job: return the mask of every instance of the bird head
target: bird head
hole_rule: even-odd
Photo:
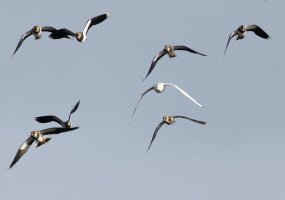
[[[154,86],[154,90],[158,93],[160,93],[164,91],[165,87],[164,83],[159,82]]]
[[[32,30],[33,30],[34,33],[40,33],[41,29],[40,26],[34,26]]]
[[[36,139],[38,139],[40,135],[40,131],[36,130],[31,132],[31,136]]]
[[[245,31],[245,26],[243,25],[242,24],[239,28],[240,31],[243,32]]]
[[[83,39],[83,33],[81,32],[79,32],[75,34],[76,38],[78,41],[82,41]]]
[[[166,124],[170,125],[176,122],[175,121],[175,120],[173,116],[165,116],[164,115],[163,120]]]

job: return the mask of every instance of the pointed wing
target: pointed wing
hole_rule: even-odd
[[[17,152],[9,168],[12,168],[15,163],[27,152],[29,148],[32,144],[34,141],[35,140],[31,137],[29,137],[20,147]]]
[[[39,122],[40,123],[45,123],[52,122],[52,121],[57,123],[64,127],[65,126],[65,122],[56,116],[52,115],[49,115],[45,116],[35,117],[35,120]]]
[[[85,35],[86,35],[89,29],[94,25],[96,25],[102,22],[108,18],[109,14],[110,13],[105,13],[107,14],[103,14],[92,18],[88,20],[84,28],[83,33]]]
[[[172,116],[175,118],[181,118],[190,120],[196,123],[198,123],[204,125],[208,125],[208,123],[203,121],[198,120],[183,116]]]
[[[203,54],[189,48],[190,47],[178,45],[177,46],[173,46],[173,49],[176,50],[182,50],[197,54],[204,56],[208,56],[204,54]]]
[[[236,34],[237,36],[238,30],[236,30],[230,34],[228,39],[226,47],[224,53],[224,57],[226,52],[226,51],[228,47],[230,41]]]
[[[205,107],[203,105],[199,103],[192,97],[187,93],[179,87],[177,85],[170,83],[165,83],[166,86],[172,86],[176,88],[178,90],[185,96],[191,100],[196,104],[201,107]]]
[[[69,115],[68,121],[69,119],[70,121],[71,114],[75,112],[77,109],[80,103],[80,99],[72,109]]]
[[[44,26],[42,28],[41,26],[41,31],[49,32],[53,32],[58,30],[52,27]]]
[[[267,33],[258,26],[254,24],[255,25],[250,25],[246,26],[246,31],[252,31],[257,35],[262,38],[267,39],[271,38],[270,37]]]
[[[49,36],[49,38],[54,39],[59,39],[66,38],[70,39],[69,35],[70,36],[75,37],[75,33],[74,33],[71,31],[65,28],[63,28],[52,32]]]
[[[14,55],[20,47],[25,39],[32,35],[33,33],[31,29],[30,31],[29,31],[22,35],[22,37],[21,37],[19,42],[18,43],[16,48],[13,54]]]
[[[156,128],[153,135],[152,139],[148,148],[147,151],[149,150],[154,140],[155,139],[158,132],[162,125],[166,123],[163,121],[156,127]]]
[[[45,129],[40,131],[42,135],[46,135],[57,134],[64,132],[66,132],[78,129],[80,127],[72,127],[70,128],[51,128]]]
[[[166,54],[167,53],[163,50],[157,54],[152,61],[150,68],[146,76],[142,81],[144,81],[152,71],[154,68],[158,60]]]
[[[132,119],[135,113],[140,102],[144,96],[145,94],[154,89],[154,87],[152,87],[150,88],[141,94],[141,95],[134,110],[132,114],[131,119]]]

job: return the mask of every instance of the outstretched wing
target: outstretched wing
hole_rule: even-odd
[[[192,97],[187,93],[179,87],[177,85],[170,83],[165,83],[166,86],[172,86],[176,88],[178,90],[184,95],[191,100],[196,104],[201,107],[205,107],[203,105],[199,103]]]
[[[80,103],[80,99],[72,109],[69,115],[68,121],[69,119],[70,121],[71,114],[75,112],[77,109]]]
[[[92,18],[88,20],[84,28],[83,33],[85,35],[86,35],[89,29],[94,25],[96,25],[102,22],[106,19],[107,19],[110,14],[108,13],[104,14],[103,14]]]
[[[13,54],[14,55],[20,47],[25,39],[32,35],[33,33],[33,32],[31,29],[29,32],[28,30],[25,34],[24,33],[20,39],[20,41],[19,41],[15,50]]]
[[[230,34],[228,39],[227,44],[225,49],[224,54],[225,55],[227,49],[230,41],[236,34],[237,36],[238,30],[236,30]]]
[[[29,137],[20,147],[17,152],[10,166],[11,169],[15,163],[27,152],[29,148],[32,144],[34,141],[35,140],[31,137]]]
[[[152,87],[150,88],[141,94],[141,95],[134,110],[132,114],[131,119],[132,119],[135,113],[140,102],[144,96],[145,94],[154,89],[154,87]]]
[[[147,151],[149,150],[154,140],[155,139],[158,132],[162,125],[166,123],[163,121],[156,127],[156,128],[153,135],[152,139],[148,148]]]
[[[66,132],[78,129],[80,127],[72,127],[70,128],[51,128],[45,129],[40,131],[42,135],[46,135],[57,134],[64,132]]]
[[[250,25],[246,26],[246,31],[252,31],[257,35],[262,38],[267,39],[271,38],[270,37],[267,33],[258,26],[254,24],[255,25]]]
[[[186,46],[176,45],[178,46],[173,46],[173,49],[176,50],[182,50],[197,54],[204,56],[208,56],[207,55],[200,53]]]
[[[49,36],[49,38],[54,39],[59,39],[66,38],[70,39],[69,35],[70,36],[75,37],[75,33],[74,33],[71,31],[65,28],[63,28],[52,32]]]
[[[144,81],[152,71],[154,68],[158,60],[166,54],[167,53],[163,50],[157,54],[152,61],[151,65],[148,72],[146,76],[142,81]]]
[[[57,123],[61,125],[63,127],[65,127],[65,122],[56,116],[52,115],[49,115],[45,116],[35,117],[35,120],[41,123],[45,123],[52,122],[52,121]]]
[[[48,32],[53,32],[58,30],[52,27],[44,26],[42,28],[41,26],[41,31]]]
[[[182,118],[190,120],[196,123],[198,123],[204,125],[208,125],[208,123],[207,122],[198,120],[183,116],[172,116],[175,118]]]

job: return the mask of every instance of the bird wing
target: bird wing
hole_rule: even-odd
[[[53,32],[58,30],[52,27],[44,26],[40,28],[42,29],[40,30],[47,32]]]
[[[203,56],[207,56],[207,55],[200,53],[186,46],[176,45],[178,46],[173,46],[173,49],[176,50],[183,50],[193,53],[198,54]]]
[[[72,109],[69,115],[68,121],[69,119],[70,121],[71,114],[75,112],[77,109],[80,103],[80,99]]]
[[[246,31],[252,31],[257,35],[262,38],[267,39],[271,38],[270,37],[267,33],[258,26],[254,24],[255,25],[250,25],[246,26]]]
[[[24,33],[20,39],[20,41],[19,41],[15,50],[13,54],[14,55],[20,47],[25,39],[32,35],[33,33],[33,32],[31,29],[29,32],[28,30],[25,34]]]
[[[172,116],[175,118],[182,118],[187,119],[200,124],[204,125],[208,125],[208,123],[207,122],[198,120],[183,116]]]
[[[27,152],[29,148],[32,144],[34,141],[34,139],[30,136],[20,147],[17,152],[10,166],[11,169],[15,163]]]
[[[109,15],[108,13],[104,14],[103,14],[92,18],[87,21],[83,31],[83,34],[86,35],[89,29],[94,25],[96,25],[104,21]]]
[[[238,30],[236,30],[230,34],[228,39],[227,44],[225,49],[224,54],[225,55],[227,49],[230,41],[236,34],[237,36]]]
[[[146,76],[143,80],[144,81],[150,73],[151,73],[155,66],[158,60],[166,54],[167,53],[163,50],[157,54],[152,61],[151,65],[148,72]]]
[[[52,121],[57,123],[64,127],[65,127],[65,122],[56,116],[52,115],[49,115],[45,116],[35,117],[35,120],[41,123],[45,123],[52,122]]]
[[[177,85],[170,83],[165,83],[166,86],[172,86],[176,88],[178,90],[184,95],[191,100],[196,104],[201,107],[205,107],[203,105],[199,103],[192,97],[187,93],[179,87]]]
[[[144,96],[145,94],[154,89],[154,87],[152,87],[150,88],[141,94],[141,95],[134,110],[132,114],[131,119],[132,119],[135,113],[140,102]]]
[[[75,37],[75,33],[74,33],[71,31],[65,28],[63,28],[52,32],[49,36],[49,38],[54,39],[69,38],[69,39],[71,38],[67,36],[70,36]]]
[[[153,135],[152,139],[148,148],[147,151],[149,150],[154,140],[155,139],[158,132],[162,125],[166,123],[163,121],[156,127],[156,128]]]
[[[56,127],[57,128],[52,128],[44,129],[40,131],[42,135],[46,135],[57,134],[64,132],[66,132],[78,129],[79,127],[64,128],[60,128]]]

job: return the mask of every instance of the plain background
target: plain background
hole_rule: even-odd
[[[159,199],[165,200],[182,199],[209,200],[269,200],[285,200],[285,180],[284,89],[284,11],[285,1],[256,0],[248,1],[205,0],[197,1],[181,0],[173,1],[163,0],[147,1],[115,0],[93,1],[11,1],[0,2],[1,42],[0,79],[1,107],[0,199],[39,199],[43,200],[58,199],[144,200]],[[33,120],[36,116],[53,114],[66,120],[71,109],[78,100],[82,102],[72,117],[73,126],[80,126],[79,130],[54,136],[48,144],[37,148],[31,147],[12,169],[8,168],[19,147],[33,130],[59,126],[55,123],[40,124]],[[86,42],[82,44],[73,39],[51,40],[45,32],[41,40],[36,41],[31,37],[25,40],[18,52],[11,57],[21,36],[35,25],[50,26],[57,28],[69,28],[75,32],[81,31],[88,19],[107,12],[111,14],[107,20],[91,29]],[[159,81],[177,84],[206,107],[201,109],[173,88],[167,88],[162,94],[150,93],[144,97],[132,121],[128,124],[132,112],[141,93]],[[153,58],[166,44],[183,45],[210,56],[205,57],[181,51],[172,60],[165,56],[158,63],[148,78],[142,82]],[[229,34],[242,24],[257,24],[271,36],[271,40],[263,40],[250,31],[242,41],[231,40],[226,57],[222,57]],[[181,119],[171,126],[164,125],[160,130],[149,152],[145,153],[155,129],[165,115],[183,115],[209,122],[207,127]]]

